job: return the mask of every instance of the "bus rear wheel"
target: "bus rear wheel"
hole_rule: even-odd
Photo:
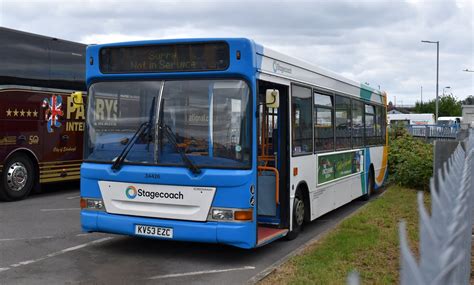
[[[7,201],[14,201],[24,199],[31,191],[33,189],[35,176],[33,163],[31,161],[26,155],[20,154],[15,154],[7,161],[3,170],[2,177],[2,186],[0,189],[0,199]]]
[[[297,191],[296,195],[295,196],[293,207],[293,212],[292,216],[293,222],[293,229],[289,232],[288,233],[286,237],[287,240],[292,240],[296,238],[298,236],[302,229],[306,213],[304,212],[306,211],[305,206],[305,202],[301,193],[301,191]]]
[[[374,172],[372,169],[370,169],[368,179],[368,184],[367,193],[362,196],[362,200],[364,201],[368,201],[370,199],[371,195],[373,195],[375,191],[375,187]]]

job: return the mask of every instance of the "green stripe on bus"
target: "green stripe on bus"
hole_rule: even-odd
[[[371,88],[364,84],[361,84],[360,89],[360,97],[365,100],[368,100],[368,102],[371,98],[372,93]]]

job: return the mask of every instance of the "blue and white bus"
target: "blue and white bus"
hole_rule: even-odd
[[[305,224],[359,197],[367,198],[383,184],[387,174],[386,97],[384,93],[309,64],[266,48],[248,39],[227,38],[223,39],[189,39],[131,42],[88,46],[86,78],[89,95],[86,122],[84,160],[81,169],[81,228],[87,232],[102,232],[165,239],[228,244],[243,248],[254,248],[283,237],[294,239]]]

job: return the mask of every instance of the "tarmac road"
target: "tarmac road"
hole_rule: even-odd
[[[362,206],[365,202],[355,201],[307,225],[298,238],[292,241],[277,241],[260,248],[249,250],[240,249],[222,245],[165,241],[97,233],[81,233],[79,211],[79,183],[49,185],[43,193],[34,195],[22,201],[8,203],[0,202],[0,284],[190,284],[243,284],[254,281],[256,276],[321,233],[332,227],[342,219]]]

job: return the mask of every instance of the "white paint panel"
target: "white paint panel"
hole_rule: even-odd
[[[316,167],[316,155],[305,155],[301,156],[291,157],[290,162],[290,213],[293,213],[293,202],[296,190],[298,185],[302,182],[306,182],[310,192],[314,187],[316,183],[316,175],[313,171]],[[296,166],[298,169],[298,175],[296,176],[293,175],[293,170]],[[290,223],[292,226],[292,221]]]
[[[355,174],[335,181],[317,188],[310,195],[312,212],[311,219],[315,219],[323,215],[356,199],[362,195],[361,182],[361,174]]]
[[[383,102],[382,103],[382,98],[379,94],[375,93],[372,92],[370,100],[373,102],[376,102],[382,104]]]
[[[332,208],[334,201],[334,188],[329,185],[325,185],[327,186],[320,187],[315,190],[311,192],[310,196],[311,202],[311,209],[312,211],[311,215],[311,219],[314,219],[332,210]]]
[[[108,213],[159,218],[201,221],[205,221],[207,217],[216,189],[211,187],[197,187],[130,183],[103,181],[99,181],[99,185],[106,209]],[[136,190],[128,190],[131,187]],[[126,191],[130,191],[128,197]],[[136,195],[129,195],[134,193]]]
[[[291,81],[285,78],[282,78],[278,76],[262,73],[257,73],[257,79],[266,81],[274,83],[279,83],[277,84],[285,85],[289,86],[291,83]]]
[[[374,147],[370,148],[370,155],[371,163],[373,164],[374,168],[374,173],[375,181],[379,187],[383,183],[383,179],[387,170],[387,158],[385,157],[385,164],[384,161],[384,156],[387,156],[389,154],[384,154],[384,146],[380,146],[378,147]]]
[[[374,166],[375,174],[377,177],[378,173],[377,171],[381,169],[382,165],[383,151],[383,147],[373,147],[369,149],[370,153],[371,162]]]
[[[320,87],[341,92],[355,96],[360,97],[360,88],[323,75],[291,64],[268,57],[262,56],[262,60],[261,67],[259,71],[263,73],[266,73],[290,79],[294,81],[309,84]]]
[[[305,70],[322,75],[326,77],[334,79],[346,84],[354,86],[358,88],[361,87],[359,83],[353,80],[344,77],[338,74],[320,67],[314,66],[314,65],[303,60],[298,59],[281,53],[266,47],[264,47],[262,56],[265,57],[278,60],[279,62],[283,62],[294,66],[298,66]],[[271,71],[275,72],[279,71],[282,73],[288,73],[284,66],[280,66],[280,69],[278,66],[272,67]]]

